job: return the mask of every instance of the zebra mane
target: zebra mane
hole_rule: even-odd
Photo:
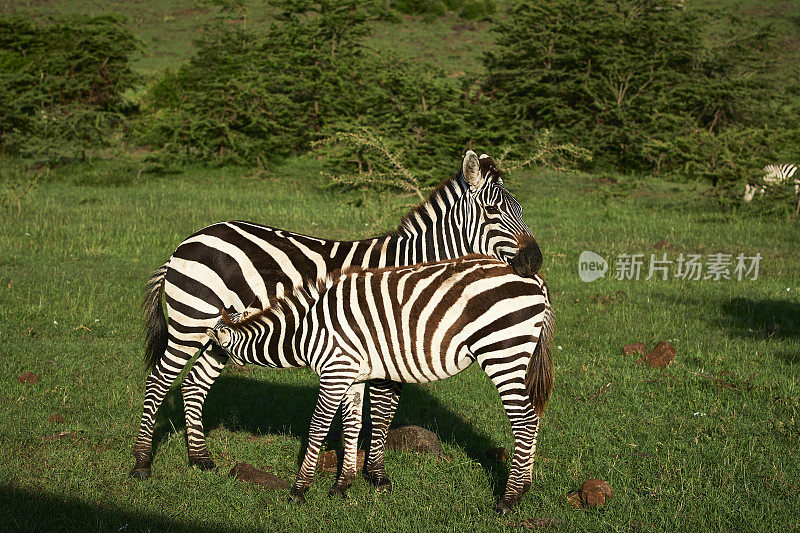
[[[396,228],[385,233],[379,236],[396,236],[401,233],[404,228],[418,215],[426,213],[429,205],[447,189],[452,183],[460,181],[459,188],[462,192],[466,190],[466,184],[462,175],[461,170],[451,177],[444,180],[435,187],[429,194],[427,199],[413,208],[401,219]]]
[[[475,253],[458,257],[436,261],[432,261],[425,263],[418,263],[410,265],[394,266],[390,266],[378,268],[366,268],[361,266],[353,265],[332,271],[331,273],[318,279],[316,283],[316,287],[320,294],[325,292],[330,286],[340,280],[353,274],[360,274],[365,273],[376,274],[380,274],[387,271],[393,271],[419,268],[422,265],[444,265],[465,262],[478,259],[490,259],[507,266],[506,264],[493,257]]]
[[[266,303],[261,309],[239,320],[233,320],[224,308],[221,317],[223,322],[229,327],[233,329],[237,329],[249,324],[260,320],[267,316],[278,318],[292,314],[292,311],[297,309],[301,300],[314,300],[319,298],[329,285],[327,277],[323,277],[313,282],[300,284],[284,295],[269,298]]]
[[[428,213],[428,206],[434,202],[454,182],[458,182],[458,190],[462,194],[469,189],[461,169],[456,174],[438,184],[431,192],[426,200],[422,202],[408,212],[401,220],[395,229],[380,235],[383,236],[395,236],[399,234],[410,225],[412,220],[418,216],[422,216]],[[495,165],[492,159],[484,153],[479,159],[480,172],[484,174],[488,180],[497,180],[502,179],[502,172]]]

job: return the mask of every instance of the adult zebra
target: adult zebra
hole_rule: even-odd
[[[376,238],[347,242],[320,239],[246,222],[224,222],[208,226],[183,241],[169,259],[148,281],[145,302],[147,333],[146,357],[151,371],[147,379],[141,426],[134,448],[135,465],[130,475],[141,480],[150,476],[152,437],[156,412],[173,381],[193,356],[209,340],[205,331],[217,323],[222,311],[241,311],[252,305],[264,304],[307,279],[317,279],[337,269],[353,266],[382,267],[453,258],[472,253],[483,253],[509,263],[517,252],[519,235],[531,235],[518,202],[504,187],[501,177],[490,157],[468,151],[457,174],[440,185],[429,198],[406,216],[396,231]],[[215,468],[205,443],[202,421],[202,408],[209,389],[226,364],[228,357],[219,351],[210,350],[201,354],[182,383],[189,462],[203,469]],[[388,428],[387,420],[396,407],[401,387],[386,380],[370,383],[371,413],[376,442],[381,442]],[[380,457],[371,453],[367,461],[367,471],[378,486],[389,485]],[[289,353],[281,361],[282,366],[295,366],[297,362]],[[162,293],[168,318],[163,318]]]
[[[288,353],[297,366],[310,366],[320,377],[320,392],[311,422],[306,454],[289,496],[297,502],[305,502],[304,493],[312,483],[322,441],[341,403],[344,429],[345,455],[341,473],[330,493],[344,495],[356,476],[357,439],[361,428],[361,410],[365,379],[422,383],[451,377],[477,362],[498,389],[515,438],[512,470],[497,510],[506,513],[530,487],[540,419],[552,388],[552,364],[548,353],[554,322],[546,284],[539,276],[520,277],[510,265],[485,256],[473,255],[458,259],[403,267],[376,269],[349,269],[320,281],[302,286],[285,297],[271,301],[265,309],[236,322],[223,313],[223,320],[207,334],[238,363],[282,367]]]
[[[743,199],[746,203],[752,201],[757,192],[763,195],[766,191],[767,185],[779,185],[793,177],[797,173],[798,167],[791,163],[785,163],[783,164],[773,164],[762,167],[764,174],[761,179],[765,183],[761,185],[754,185],[746,184]],[[794,178],[795,193],[800,195],[800,179]]]

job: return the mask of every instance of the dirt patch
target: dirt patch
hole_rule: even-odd
[[[606,312],[606,306],[610,304],[614,304],[624,302],[628,298],[626,292],[621,290],[614,293],[615,294],[605,295],[593,295],[588,298],[598,303],[602,306],[602,312]]]
[[[664,369],[675,359],[676,352],[673,346],[669,343],[665,341],[661,341],[646,355],[635,361],[636,364],[644,363],[654,368]]]
[[[459,35],[464,32],[471,32],[476,30],[475,26],[471,24],[460,23],[455,25],[451,27],[453,32]]]
[[[599,176],[601,177],[596,177],[592,179],[596,184],[601,185],[618,185],[622,183],[621,179],[614,178],[607,176]]]
[[[581,508],[583,507],[579,491],[574,491],[566,494],[566,499],[569,505],[574,508]]]
[[[27,372],[22,374],[17,378],[20,383],[29,384],[34,384],[39,382],[39,377],[35,374],[31,372]]]
[[[48,420],[52,423],[61,423],[65,422],[65,418],[62,415],[58,414],[53,414],[48,417]]]
[[[258,485],[271,490],[284,489],[290,489],[290,484],[271,473],[257,468],[247,463],[236,463],[229,473],[229,476],[241,481]]]

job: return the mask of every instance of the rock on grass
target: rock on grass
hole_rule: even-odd
[[[329,450],[322,454],[317,464],[317,471],[324,472],[329,472],[335,474],[338,472],[339,468],[343,461],[344,454],[344,450]],[[360,472],[363,468],[365,460],[365,450],[357,449],[356,471]]]
[[[386,442],[386,447],[393,450],[408,451],[423,453],[430,453],[441,459],[443,455],[443,451],[438,437],[432,432],[418,426],[403,426],[389,430]]]
[[[20,383],[31,384],[37,383],[39,381],[39,377],[35,374],[31,372],[27,372],[22,374],[17,378]]]
[[[485,452],[486,457],[491,460],[497,462],[507,462],[509,458],[508,451],[502,447],[487,449]]]
[[[602,506],[612,499],[613,492],[610,486],[606,481],[598,479],[589,479],[583,483],[579,491],[575,491],[568,493],[566,497],[567,501],[572,507],[577,509],[584,508],[592,508]]]

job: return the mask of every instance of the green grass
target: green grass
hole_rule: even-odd
[[[794,530],[800,511],[800,431],[800,266],[798,221],[718,211],[694,187],[647,180],[608,186],[597,176],[525,173],[510,183],[545,254],[545,270],[557,315],[556,384],[544,424],[534,471],[534,486],[511,517],[497,518],[490,509],[506,483],[507,467],[486,461],[485,449],[514,444],[495,389],[476,367],[453,379],[423,387],[407,386],[396,420],[437,431],[449,460],[389,451],[387,461],[396,492],[380,495],[359,478],[345,503],[325,498],[333,476],[321,475],[312,487],[306,509],[287,504],[285,492],[272,493],[232,480],[226,474],[238,460],[266,468],[290,482],[299,465],[318,383],[311,371],[227,370],[210,393],[204,414],[209,446],[220,469],[204,473],[188,468],[180,394],[173,390],[158,415],[153,479],[137,483],[127,477],[140,416],[145,376],[139,303],[144,282],[186,236],[212,221],[241,218],[331,238],[358,238],[387,228],[400,216],[405,200],[324,188],[317,163],[301,157],[256,178],[252,169],[194,169],[164,177],[138,176],[131,163],[77,164],[41,175],[37,188],[22,200],[22,213],[0,210],[0,412],[0,505],[7,529],[188,530],[521,530],[534,519],[552,519],[565,530]],[[125,14],[145,46],[136,69],[146,74],[182,64],[192,52],[191,35],[214,13],[191,1],[111,2],[65,0],[61,2],[3,1],[0,10],[35,15],[114,12]],[[585,285],[577,276],[577,257],[585,249],[611,260],[621,253],[725,253],[763,256],[758,281],[617,281],[607,278]],[[371,44],[441,66],[449,76],[479,71],[481,54],[490,37],[487,24],[465,23],[452,14],[430,22],[407,17],[402,24],[378,23]],[[751,0],[702,0],[688,7],[720,6],[773,23],[783,36],[779,59],[794,68],[798,61],[797,0],[763,7]],[[677,360],[664,372],[637,365],[620,353],[622,345],[640,340],[649,346],[667,339],[677,348]],[[606,479],[616,492],[610,505],[600,510],[572,510],[563,497],[591,476]],[[19,375],[33,371],[39,383],[20,384]],[[657,241],[670,241],[669,250],[655,249]],[[247,24],[264,24],[267,18],[255,16]],[[0,186],[9,174],[0,167]]]
[[[405,202],[368,193],[327,190],[318,176],[319,164],[301,157],[260,178],[247,169],[195,169],[166,177],[137,177],[136,172],[77,165],[48,174],[22,203],[22,213],[3,211],[0,238],[0,417],[0,504],[9,529],[190,530],[498,530],[519,530],[528,519],[551,518],[568,530],[701,529],[792,530],[800,509],[797,420],[800,413],[800,287],[797,222],[717,212],[691,187],[660,182],[601,186],[592,176],[549,173],[522,174],[510,183],[545,254],[545,269],[558,320],[554,357],[556,384],[543,427],[531,491],[510,518],[496,518],[491,507],[504,486],[508,468],[485,460],[485,449],[514,443],[492,383],[475,367],[450,380],[405,390],[396,421],[424,426],[438,433],[449,460],[389,451],[386,462],[395,484],[394,494],[378,494],[360,478],[345,503],[325,497],[334,477],[322,474],[310,491],[308,508],[287,504],[285,492],[270,492],[232,480],[226,474],[238,460],[268,469],[290,482],[298,468],[318,383],[311,371],[227,370],[211,391],[204,411],[209,447],[220,468],[203,473],[188,468],[180,396],[175,388],[159,412],[152,479],[139,483],[128,478],[143,396],[144,370],[139,303],[145,279],[186,236],[207,223],[239,217],[325,237],[354,238],[391,226],[391,218],[373,230],[373,222]],[[662,239],[672,243],[668,254],[725,252],[764,256],[757,281],[579,281],[577,255],[588,248],[610,259],[621,253],[664,253],[653,246]],[[640,340],[649,346],[667,339],[677,348],[676,361],[664,372],[637,365],[620,353],[622,345]],[[614,488],[614,500],[602,510],[573,510],[563,497],[589,477],[605,478]],[[33,371],[39,383],[20,384],[19,375]]]

